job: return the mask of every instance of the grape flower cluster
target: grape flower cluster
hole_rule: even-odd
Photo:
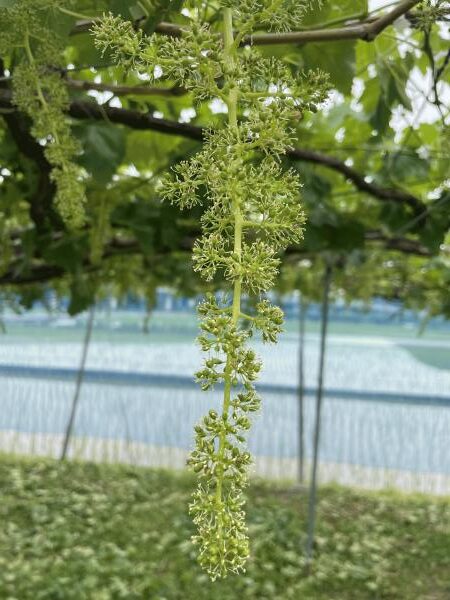
[[[69,228],[81,227],[85,221],[84,206],[86,200],[82,169],[76,164],[76,158],[80,151],[79,143],[72,136],[65,114],[69,104],[69,96],[65,85],[58,70],[61,64],[64,41],[52,28],[51,15],[61,4],[72,5],[72,0],[61,3],[54,0],[15,0],[11,5],[0,11],[2,26],[0,41],[0,56],[17,50],[19,58],[13,69],[13,101],[21,111],[30,117],[32,124],[31,133],[43,146],[45,155],[52,168],[51,177],[56,189],[55,196],[55,204],[63,220]]]
[[[223,390],[222,406],[210,411],[195,428],[195,445],[188,462],[200,479],[189,508],[198,531],[193,540],[198,546],[199,562],[212,579],[243,571],[250,552],[245,520],[243,492],[247,482],[251,457],[245,445],[253,414],[259,410],[261,401],[254,387],[262,365],[248,342],[254,331],[259,330],[265,342],[275,342],[282,329],[283,313],[269,302],[264,294],[273,287],[278,270],[280,251],[302,239],[305,218],[300,201],[300,181],[294,170],[283,170],[282,157],[295,138],[295,131],[291,124],[307,110],[315,110],[328,94],[327,76],[318,71],[298,76],[280,59],[263,57],[252,45],[242,43],[257,28],[264,27],[283,31],[298,25],[310,2],[286,0],[220,0],[220,19],[212,19],[210,24],[199,20],[199,2],[185,2],[189,24],[180,37],[169,38],[156,34],[146,36],[126,21],[109,14],[94,28],[97,47],[112,54],[119,63],[147,74],[154,79],[167,79],[188,90],[196,103],[219,98],[227,105],[228,121],[224,127],[208,130],[202,149],[189,160],[181,162],[162,181],[161,192],[164,199],[186,210],[204,202],[205,208],[201,221],[203,234],[193,248],[194,269],[207,281],[221,281],[227,293],[222,296],[209,295],[198,307],[201,320],[199,344],[205,355],[204,365],[195,376],[204,391],[217,387]],[[243,298],[257,296],[255,315],[243,313]]]

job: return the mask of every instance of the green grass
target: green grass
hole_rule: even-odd
[[[312,571],[307,575],[302,558],[304,539],[306,502],[304,495],[286,487],[260,482],[253,482],[248,491],[248,515],[252,554],[246,574],[211,584],[195,563],[195,550],[188,539],[193,530],[186,508],[193,483],[190,475],[136,468],[1,457],[0,464],[0,598],[12,600],[90,600],[125,599],[165,600],[233,600],[249,598],[260,600],[345,600],[349,599],[442,600],[450,598],[450,504],[448,500],[417,496],[359,492],[335,487],[321,488],[318,512],[316,557]]]

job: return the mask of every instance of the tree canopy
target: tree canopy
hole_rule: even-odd
[[[201,102],[187,89],[159,79],[156,66],[154,83],[131,62],[117,67],[115,57],[96,48],[91,29],[104,12],[122,16],[139,32],[177,39],[190,20],[182,2],[77,0],[0,0],[0,281],[2,298],[28,307],[51,291],[70,298],[69,312],[78,313],[103,294],[135,292],[151,300],[156,285],[168,285],[187,294],[216,285],[201,283],[191,268],[192,248],[198,236],[203,208],[195,206],[184,212],[161,199],[160,180],[169,169],[201,150],[207,131],[218,127],[228,118],[221,98]],[[448,2],[403,0],[371,11],[366,0],[328,0],[319,6],[314,2],[297,32],[275,31],[270,21],[261,24],[258,33],[240,40],[241,45],[257,45],[263,56],[280,58],[295,78],[313,69],[330,74],[331,97],[313,113],[299,111],[295,126],[298,142],[286,152],[282,162],[299,173],[303,185],[302,196],[307,219],[304,240],[290,245],[283,254],[282,291],[298,287],[315,297],[317,276],[324,262],[332,262],[338,272],[337,285],[351,298],[382,294],[436,314],[450,315],[450,273],[449,138],[448,29]],[[204,19],[215,22],[216,2],[203,2]],[[32,63],[39,64],[39,71],[29,71]]]

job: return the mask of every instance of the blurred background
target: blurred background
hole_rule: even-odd
[[[183,468],[193,443],[193,427],[211,406],[220,407],[221,392],[201,393],[192,375],[201,365],[201,351],[193,344],[197,332],[196,299],[175,296],[170,290],[158,289],[154,309],[149,315],[142,300],[130,298],[119,305],[113,298],[96,305],[92,323],[87,313],[68,318],[63,305],[49,313],[39,306],[21,316],[4,312],[0,365],[3,409],[0,416],[0,447],[3,451],[60,457],[74,400],[78,401],[68,452],[70,457],[157,467]],[[330,310],[324,379],[325,383],[319,456],[319,480],[375,489],[393,487],[400,490],[450,494],[450,454],[447,447],[450,436],[450,324],[435,317],[421,334],[418,314],[402,309],[400,304],[379,299],[367,307],[360,303],[333,302]],[[258,385],[263,397],[263,413],[255,418],[250,437],[250,447],[256,458],[254,473],[264,477],[296,481],[310,468],[319,367],[321,306],[315,302],[303,307],[304,333],[300,326],[301,295],[293,294],[280,299],[286,316],[285,332],[275,348],[256,340],[255,346],[265,365]],[[76,383],[84,350],[87,354],[79,397],[75,399]],[[303,395],[299,387],[302,340],[303,344]],[[85,336],[90,325],[93,331],[86,347]]]

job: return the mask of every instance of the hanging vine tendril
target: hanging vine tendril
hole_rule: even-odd
[[[103,51],[109,51],[121,64],[169,79],[191,91],[196,102],[220,97],[228,108],[228,122],[224,128],[208,132],[202,151],[188,161],[179,163],[161,185],[163,198],[185,209],[202,203],[201,191],[206,190],[207,207],[202,218],[203,235],[195,245],[193,255],[194,267],[208,282],[222,274],[231,292],[219,299],[210,294],[198,308],[201,319],[199,345],[206,355],[204,367],[195,375],[204,391],[223,384],[223,400],[220,409],[210,411],[195,428],[195,447],[188,462],[199,477],[199,484],[189,508],[199,532],[192,538],[199,547],[199,562],[212,579],[243,570],[249,553],[243,494],[252,457],[245,448],[245,436],[251,425],[250,415],[259,410],[260,400],[254,385],[262,365],[247,343],[255,329],[261,331],[264,342],[275,342],[282,329],[283,313],[261,295],[273,286],[279,263],[278,252],[300,241],[303,235],[304,216],[299,199],[300,180],[293,170],[283,171],[280,158],[293,141],[294,133],[290,123],[306,110],[313,110],[325,98],[328,86],[326,76],[318,71],[297,78],[279,59],[262,57],[253,47],[240,48],[240,41],[258,25],[281,30],[297,25],[309,3],[275,0],[222,0],[221,5],[221,27],[216,29],[198,20],[198,2],[186,3],[192,23],[179,39],[166,39],[155,34],[147,38],[130,24],[109,14],[94,30],[97,46]],[[243,295],[258,295],[255,315],[244,314],[241,307]]]

